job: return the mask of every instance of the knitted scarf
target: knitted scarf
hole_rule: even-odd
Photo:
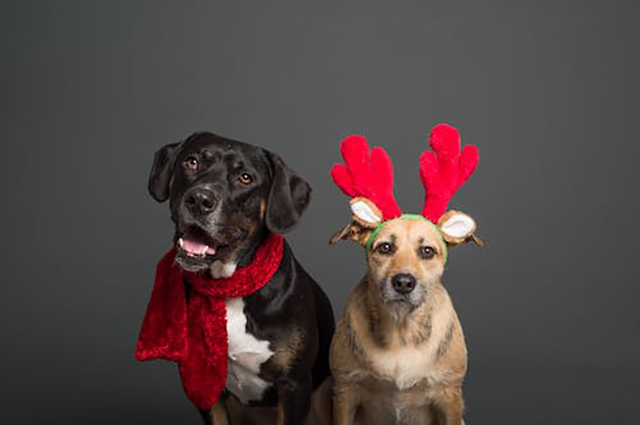
[[[271,234],[257,250],[253,262],[245,267],[239,267],[230,278],[213,279],[207,273],[193,273],[185,271],[175,263],[176,248],[172,248],[161,260],[157,266],[154,286],[141,329],[134,356],[139,360],[164,359],[177,362],[184,390],[194,405],[201,409],[208,409],[213,406],[224,388],[227,374],[227,353],[228,347],[225,300],[229,298],[244,297],[256,292],[268,282],[279,268],[283,252],[283,236]],[[193,287],[187,301],[185,289],[185,282]]]

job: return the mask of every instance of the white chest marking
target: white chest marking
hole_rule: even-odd
[[[437,350],[442,337],[450,325],[454,312],[450,306],[432,317],[432,337],[420,346],[405,346],[392,350],[372,348],[368,349],[368,355],[372,369],[380,376],[394,382],[398,389],[405,390],[427,379],[430,385],[441,380],[446,377],[446,372],[441,369],[434,369]]]
[[[243,403],[253,400],[260,400],[264,392],[271,384],[258,377],[261,365],[269,359],[274,353],[269,348],[269,341],[259,340],[246,331],[247,318],[244,313],[244,302],[242,298],[226,299],[228,346],[228,370],[226,382],[226,388],[237,397]]]
[[[422,350],[412,347],[404,347],[394,352],[383,352],[377,353],[371,358],[373,369],[381,376],[394,382],[397,387],[402,390],[409,388],[428,377],[432,364],[430,356],[425,354]]]

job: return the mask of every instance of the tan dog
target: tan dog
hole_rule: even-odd
[[[461,325],[448,294],[441,281],[449,248],[468,241],[483,244],[474,234],[476,227],[474,220],[468,215],[455,211],[444,213],[448,200],[475,169],[478,157],[475,147],[468,146],[461,152],[458,132],[452,126],[440,125],[432,131],[431,146],[434,151],[425,153],[421,158],[421,175],[427,194],[422,215],[402,215],[392,194],[393,178],[390,160],[380,147],[369,152],[368,143],[360,136],[352,136],[343,141],[341,151],[347,165],[336,164],[332,172],[335,183],[352,198],[353,221],[331,239],[331,244],[346,239],[353,239],[364,247],[367,255],[368,272],[350,295],[343,317],[339,321],[331,344],[330,365],[335,382],[334,393],[334,425],[361,424],[365,425],[463,424],[462,384],[467,368],[467,351]]]
[[[479,240],[473,236],[473,230],[462,237],[450,238],[443,230],[449,220],[459,219],[460,212],[443,215],[439,230],[428,220],[409,218],[400,218],[388,221],[375,237],[368,252],[368,272],[350,296],[344,315],[338,323],[331,347],[330,362],[335,381],[334,416],[335,425],[360,424],[411,424],[440,423],[458,425],[462,424],[463,402],[461,388],[467,367],[467,353],[462,328],[447,292],[441,282],[448,246],[467,240]],[[360,225],[356,220],[333,238],[332,242],[348,237],[364,245],[374,229]]]
[[[462,423],[463,404],[461,387],[467,368],[467,351],[461,326],[448,294],[441,282],[448,246],[467,240],[479,240],[473,236],[473,230],[462,237],[450,238],[443,230],[449,220],[459,219],[460,213],[451,212],[442,218],[439,231],[430,221],[412,218],[398,218],[387,222],[374,238],[368,253],[368,272],[350,296],[343,317],[339,320],[331,347],[330,363],[335,381],[334,416],[336,425],[359,424],[411,424],[440,423],[458,425]],[[361,225],[356,220],[332,239],[333,243],[348,237],[364,244],[369,238],[373,229]]]

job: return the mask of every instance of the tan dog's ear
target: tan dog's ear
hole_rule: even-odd
[[[352,212],[352,222],[347,225],[330,239],[330,243],[334,244],[341,240],[349,238],[364,246],[367,242],[369,237],[382,221],[382,214],[373,202],[363,197],[357,197],[350,200],[350,205]]]
[[[358,243],[363,246],[365,246],[371,234],[375,228],[367,227],[363,226],[357,221],[354,220],[348,224],[341,230],[334,234],[329,243],[334,244],[342,240],[346,239],[350,239]]]
[[[480,247],[484,247],[484,242],[478,237],[474,233],[476,229],[476,222],[468,215],[458,211],[451,210],[442,215],[437,225],[448,245],[453,246],[468,242],[473,242]]]

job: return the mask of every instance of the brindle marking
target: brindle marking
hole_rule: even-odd
[[[346,317],[344,327],[345,325],[345,332],[348,338],[347,339],[352,352],[361,360],[365,362],[368,361],[367,354],[365,350],[363,350],[357,339],[357,336],[353,329],[351,325],[351,321],[349,317]]]
[[[440,358],[445,354],[449,347],[453,336],[454,324],[453,319],[450,324],[446,333],[440,343],[438,347],[436,359]]]
[[[432,319],[431,314],[429,314],[424,325],[422,333],[419,334],[417,338],[415,338],[414,344],[416,345],[420,345],[427,341],[431,336],[432,328]]]

